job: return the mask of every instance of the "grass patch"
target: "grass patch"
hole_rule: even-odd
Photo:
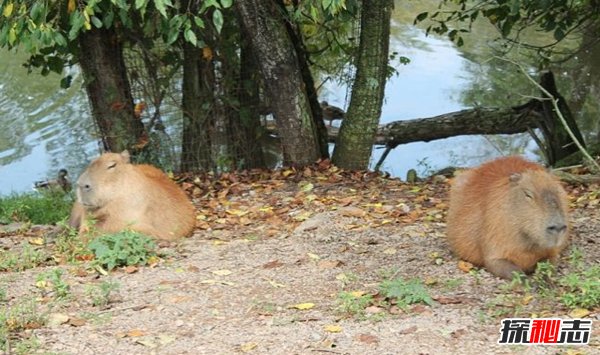
[[[96,238],[89,243],[89,249],[95,254],[95,262],[109,270],[113,269],[120,266],[141,265],[145,265],[149,262],[150,258],[156,256],[156,251],[157,247],[155,243],[151,238],[136,232],[130,231],[124,231],[114,234],[104,235]]]
[[[591,310],[600,307],[600,268],[598,264],[589,265],[584,262],[581,252],[574,248],[569,257],[569,266],[565,274],[559,274],[554,265],[548,262],[542,262],[538,263],[536,270],[530,277],[518,273],[511,282],[502,287],[502,293],[492,303],[487,305],[489,315],[493,317],[520,316],[525,316],[535,313],[539,313],[551,315],[562,310],[571,311],[577,309],[584,309]]]
[[[46,315],[39,309],[39,305],[36,302],[34,298],[23,300],[16,304],[11,306],[4,306],[2,312],[0,312],[0,349],[7,353],[9,349],[14,353],[19,354],[28,354],[34,352],[39,346],[35,338],[23,339],[19,339],[19,334],[26,330],[37,329],[45,325],[47,321]]]
[[[42,249],[33,248],[28,242],[23,242],[18,250],[0,250],[0,271],[8,271],[17,272],[32,268],[45,264],[48,259],[48,254]]]
[[[70,286],[62,279],[63,269],[57,268],[40,274],[36,278],[36,286],[39,288],[51,293],[56,300],[64,300],[70,298]]]
[[[0,224],[8,224],[14,222],[29,222],[35,224],[55,224],[65,219],[69,216],[73,200],[72,195],[56,192],[48,191],[46,192],[37,192],[21,194],[16,194],[5,197],[0,197]]]
[[[87,285],[86,290],[87,296],[91,298],[92,304],[95,307],[103,307],[107,306],[110,302],[111,294],[118,290],[120,285],[117,281],[104,281],[97,285]]]
[[[338,294],[336,302],[337,304],[336,311],[343,314],[360,318],[365,318],[365,309],[373,303],[373,296],[369,294],[365,294],[359,291],[351,292],[342,291]]]

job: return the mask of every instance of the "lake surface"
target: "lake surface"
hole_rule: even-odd
[[[489,25],[481,24],[476,27],[477,35],[468,37],[465,47],[458,48],[444,37],[426,36],[423,30],[412,26],[413,18],[428,6],[435,6],[435,1],[398,2],[393,16],[391,50],[411,59],[408,65],[393,64],[399,72],[387,83],[381,123],[433,116],[475,106],[508,106],[522,104],[529,99],[519,96],[536,92],[519,73],[507,63],[488,60],[494,55],[489,44],[496,34]],[[22,64],[27,57],[21,53],[0,50],[0,195],[31,190],[34,181],[55,176],[59,169],[67,168],[73,181],[91,159],[100,154],[86,96],[77,69],[72,69],[75,79],[71,88],[67,90],[59,89],[59,75],[42,77],[36,73],[28,74]],[[427,143],[419,142],[398,146],[388,157],[382,169],[404,179],[407,169],[415,168],[421,175],[450,165],[472,166],[490,158],[511,153],[520,153],[537,160],[535,144],[526,134],[500,137],[466,136],[450,138]],[[586,100],[576,103],[575,112],[583,127],[597,132],[599,110],[597,100]],[[578,92],[571,79],[574,72],[588,66],[588,63],[579,63],[555,72],[561,92],[569,99],[571,92]],[[328,81],[320,97],[332,104],[346,109],[347,88]],[[374,148],[373,163],[378,160],[384,149]],[[600,66],[600,61],[589,61],[596,66]]]

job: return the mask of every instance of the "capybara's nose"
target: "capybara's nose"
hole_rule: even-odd
[[[566,231],[567,227],[565,224],[554,224],[549,226],[548,225],[547,230],[548,234],[553,235],[558,235]]]

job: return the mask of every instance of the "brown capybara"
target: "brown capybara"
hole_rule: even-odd
[[[72,209],[69,224],[84,233],[86,215],[91,216],[96,222],[93,228],[100,232],[113,233],[126,229],[130,229],[159,239],[170,240],[190,235],[195,225],[195,209],[184,192],[160,170],[150,165],[134,165],[130,163],[129,153],[125,151],[121,153],[105,153],[93,161],[81,175],[77,181],[77,200]]]
[[[511,279],[514,272],[532,273],[538,261],[545,260],[554,261],[567,244],[569,229],[566,193],[557,180],[541,166],[517,156],[496,159],[460,174],[454,179],[450,193],[450,204],[447,222],[447,235],[451,247],[459,257],[476,265],[483,266],[493,274],[506,279]]]

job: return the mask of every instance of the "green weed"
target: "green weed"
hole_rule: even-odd
[[[0,349],[6,351],[9,347],[9,339],[15,338],[15,335],[25,330],[39,328],[46,324],[47,320],[46,316],[39,308],[39,306],[34,299],[25,299],[18,303],[10,306],[4,306],[2,311],[0,311]],[[28,341],[22,342],[10,343],[10,349],[16,353],[28,354],[31,350],[35,350],[35,343]],[[22,349],[22,352],[17,352],[17,349]],[[29,349],[30,351],[25,351]]]
[[[406,309],[408,305],[419,303],[423,303],[429,305],[433,305],[433,301],[429,295],[428,291],[421,281],[417,279],[413,279],[406,281],[401,278],[397,278],[393,280],[386,280],[381,283],[379,288],[382,295],[390,299],[395,299],[398,307]]]
[[[111,294],[115,291],[119,289],[120,285],[117,281],[104,281],[97,285],[88,285],[86,288],[86,293],[92,300],[92,305],[95,307],[104,307],[108,305],[110,301]]]
[[[60,300],[68,299],[70,296],[70,286],[62,279],[63,271],[60,267],[52,270],[39,274],[36,279],[36,284],[49,291],[53,293],[55,299]]]
[[[365,310],[368,306],[372,304],[373,300],[373,296],[369,294],[365,294],[354,292],[349,292],[343,291],[338,294],[337,301],[336,300],[337,305],[336,310],[341,313],[352,316],[361,317],[361,318],[365,316]]]
[[[105,267],[110,270],[120,266],[139,265],[145,265],[148,261],[150,257],[156,255],[156,245],[152,239],[144,235],[131,231],[125,231],[114,234],[104,235],[96,238],[89,243],[88,247],[95,255],[95,260],[100,266]]]

